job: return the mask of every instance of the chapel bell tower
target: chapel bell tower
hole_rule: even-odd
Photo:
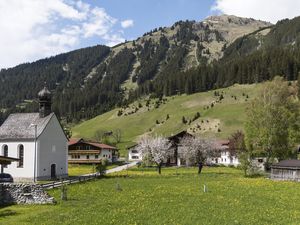
[[[40,118],[43,118],[47,116],[52,112],[51,107],[52,102],[51,101],[51,97],[52,99],[51,93],[46,86],[46,83],[44,87],[38,94],[39,104],[39,114]]]

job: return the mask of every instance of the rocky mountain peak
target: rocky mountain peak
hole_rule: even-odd
[[[241,26],[247,25],[250,24],[259,24],[262,26],[268,26],[272,25],[271,23],[259,20],[256,20],[252,18],[248,18],[240,17],[232,15],[223,14],[221,15],[216,15],[210,16],[203,20],[204,23],[219,24],[217,23],[224,24],[228,23],[235,24]]]

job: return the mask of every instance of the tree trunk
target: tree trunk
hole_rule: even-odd
[[[247,168],[245,168],[244,171],[244,176],[247,177]]]
[[[269,153],[266,158],[266,162],[264,164],[264,170],[266,171],[270,171],[270,166],[271,162],[270,164],[271,157]]]
[[[159,163],[158,168],[158,173],[161,174],[161,165]]]
[[[201,173],[203,167],[203,163],[201,162],[199,162],[198,167],[198,174],[202,174]]]

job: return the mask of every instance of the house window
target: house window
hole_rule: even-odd
[[[72,158],[79,159],[80,159],[80,155],[72,155]]]
[[[2,155],[6,157],[8,157],[8,146],[7,145],[3,145],[2,148]],[[7,168],[7,165],[3,165],[4,168]]]
[[[89,155],[86,155],[86,159],[89,159]]]
[[[140,157],[136,156],[132,156],[132,159],[138,159]]]
[[[258,161],[258,163],[263,163],[263,159],[259,158]]]
[[[23,168],[24,156],[24,147],[22,144],[18,146],[18,159],[19,157],[18,166],[19,168]]]
[[[95,159],[98,159],[99,155],[95,155]]]
[[[3,145],[2,148],[2,155],[7,157],[8,155],[8,146],[7,145]]]
[[[134,153],[138,153],[138,151],[137,150],[133,150],[130,152]]]

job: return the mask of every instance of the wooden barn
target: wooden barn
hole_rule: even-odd
[[[271,179],[276,180],[283,180],[300,181],[300,160],[297,160],[293,159],[291,160],[284,160],[271,166]]]

